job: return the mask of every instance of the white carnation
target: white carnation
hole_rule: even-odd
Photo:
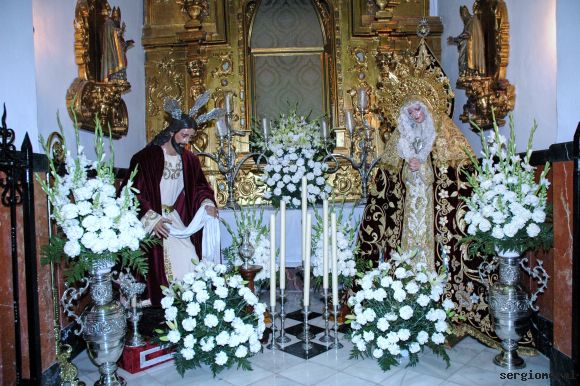
[[[165,296],[161,301],[161,307],[165,309],[171,307],[174,301],[174,297],[170,296]]]
[[[403,320],[407,320],[410,319],[413,315],[413,310],[410,306],[406,305],[406,306],[401,307],[399,311],[399,314]]]
[[[167,336],[168,340],[172,343],[178,343],[181,337],[181,335],[179,331],[177,330],[170,330]]]
[[[382,349],[378,348],[374,350],[373,351],[373,356],[378,359],[382,357],[384,352],[383,351]]]
[[[197,303],[191,303],[187,305],[186,310],[187,314],[193,317],[197,316],[199,314],[200,310],[200,305]]]
[[[417,297],[417,302],[420,306],[424,307],[428,305],[430,301],[430,298],[427,296],[423,294],[422,294]]]
[[[180,352],[181,354],[185,360],[190,360],[194,358],[195,352],[192,348],[184,348],[183,350],[182,348]]]
[[[208,327],[208,328],[212,328],[218,325],[218,321],[219,323],[217,316],[212,314],[208,314],[204,319],[204,325]]]
[[[193,331],[195,328],[197,324],[196,320],[192,318],[186,318],[182,321],[182,325],[185,331]]]
[[[420,331],[417,335],[417,342],[422,345],[426,343],[429,339],[429,335],[428,333],[424,331]]]
[[[235,356],[238,358],[243,358],[247,356],[248,352],[248,350],[246,346],[241,345],[240,347],[239,345],[235,352]]]
[[[71,239],[66,242],[64,248],[64,253],[68,256],[72,258],[77,256],[79,255],[81,251],[81,247],[79,243],[76,239]]]
[[[534,223],[531,223],[527,226],[526,231],[529,237],[535,237],[540,233],[540,229],[538,225]]]
[[[436,344],[443,344],[445,340],[445,338],[443,334],[439,332],[436,333],[435,333],[431,336],[431,340]]]
[[[216,354],[215,358],[215,362],[218,366],[222,366],[226,364],[228,360],[228,356],[227,355],[224,351],[220,351],[220,352]]]

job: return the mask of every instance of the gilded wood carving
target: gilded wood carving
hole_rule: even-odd
[[[127,134],[128,128],[128,117],[126,105],[122,99],[122,95],[131,89],[126,74],[127,63],[126,50],[133,45],[133,41],[124,39],[125,23],[121,21],[121,10],[117,7],[111,8],[106,0],[78,0],[76,7],[74,24],[75,32],[75,50],[76,62],[79,68],[78,75],[67,91],[66,100],[70,117],[76,116],[80,128],[94,132],[95,126],[94,119],[97,114],[104,127],[110,127],[112,136],[118,138]]]
[[[503,0],[476,0],[471,14],[466,6],[460,7],[460,14],[464,24],[464,29],[460,35],[448,38],[448,43],[457,45],[459,54],[458,60],[459,72],[457,87],[465,90],[468,100],[463,107],[463,112],[459,118],[464,122],[474,121],[479,127],[489,127],[493,121],[492,116],[493,112],[499,125],[505,124],[505,116],[515,107],[515,87],[505,78],[509,55],[509,25],[507,7]]]
[[[187,109],[202,90],[213,90],[212,104],[223,107],[225,92],[234,94],[234,129],[249,133],[254,119],[251,70],[250,40],[254,18],[261,3],[279,0],[230,0],[226,1],[206,0],[145,0],[145,23],[142,40],[146,51],[147,135],[149,139],[165,125],[161,107],[162,100],[166,95],[179,99]],[[328,76],[328,112],[336,132],[336,151],[347,154],[351,145],[345,132],[343,110],[352,106],[352,92],[362,84],[374,98],[380,71],[374,58],[378,52],[401,52],[419,43],[416,31],[420,18],[428,13],[428,1],[421,0],[403,1],[389,1],[385,8],[390,14],[385,14],[373,0],[299,0],[312,2],[322,27],[325,47],[325,72]],[[260,168],[248,162],[237,178],[237,200],[241,204],[259,201],[263,187],[259,180]],[[334,185],[338,194],[354,200],[360,193],[360,183],[356,179],[358,174],[344,165],[337,174],[330,176],[330,183]],[[214,126],[201,129],[192,145],[194,150],[215,151],[218,143]],[[440,46],[439,39],[443,27],[438,17],[427,17],[431,32],[427,39],[438,55]],[[216,188],[226,184],[214,165],[203,158],[204,168]],[[249,151],[248,136],[234,139],[239,158],[243,157]],[[384,145],[377,133],[375,140],[374,155],[383,151]],[[217,197],[219,205],[227,202],[227,192],[220,192]],[[375,109],[381,108],[379,99],[373,99]],[[374,125],[383,128],[377,120]],[[194,7],[203,7],[199,12]]]

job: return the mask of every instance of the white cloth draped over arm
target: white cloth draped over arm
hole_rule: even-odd
[[[170,235],[177,238],[185,238],[189,237],[201,229],[204,228],[202,239],[202,259],[216,263],[220,263],[220,227],[219,220],[206,213],[206,206],[213,206],[212,202],[208,200],[203,202],[193,219],[185,229],[179,230],[171,226],[171,224],[167,224],[170,231]]]

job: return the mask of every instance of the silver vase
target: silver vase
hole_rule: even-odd
[[[99,367],[100,377],[94,386],[118,386],[127,384],[122,377],[117,376],[117,361],[123,353],[126,330],[126,320],[124,311],[119,302],[113,299],[113,292],[111,276],[111,266],[106,265],[102,267],[96,267],[91,271],[89,279],[92,302],[88,305],[81,316],[82,326],[82,335],[87,345],[87,351],[92,362]]]
[[[511,251],[497,251],[497,258],[491,263],[483,262],[479,269],[482,282],[488,284],[485,275],[491,273],[499,264],[499,280],[488,287],[490,313],[496,334],[501,341],[502,351],[492,360],[496,365],[510,369],[520,369],[525,367],[525,361],[517,354],[518,342],[529,328],[529,320],[533,310],[537,310],[533,303],[539,293],[543,292],[547,284],[548,276],[540,262],[533,271],[523,264],[527,259],[522,257],[519,253]],[[539,282],[538,290],[530,297],[521,287],[519,283],[520,273],[520,266]]]

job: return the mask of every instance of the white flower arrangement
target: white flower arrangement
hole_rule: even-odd
[[[263,222],[264,208],[258,209],[252,206],[248,206],[234,212],[237,230],[235,233],[228,222],[222,220],[222,222],[232,237],[232,244],[224,250],[224,255],[227,261],[234,267],[240,266],[243,263],[238,253],[238,249],[242,243],[242,235],[248,230],[250,234],[250,243],[255,247],[253,257],[249,264],[258,265],[262,267],[254,279],[257,286],[261,286],[266,280],[269,280],[271,271],[270,248],[270,240],[269,227]],[[275,271],[279,270],[278,264],[276,264]]]
[[[513,118],[510,114],[510,137],[508,141],[500,132],[494,121],[494,131],[486,138],[481,134],[483,148],[481,166],[474,158],[472,160],[477,172],[468,176],[468,181],[473,188],[473,195],[466,199],[468,210],[465,215],[468,237],[464,240],[471,242],[470,252],[475,253],[480,250],[491,255],[496,249],[520,252],[535,248],[542,244],[547,247],[551,244],[552,238],[551,224],[547,221],[547,190],[550,182],[545,178],[550,169],[547,162],[537,184],[535,178],[535,168],[529,164],[532,148],[532,141],[537,125],[534,124],[529,138],[526,155],[523,160],[516,152],[516,148]]]
[[[101,122],[96,118],[95,141],[96,161],[88,160],[79,141],[78,129],[75,125],[77,155],[73,156],[64,142],[64,135],[62,127],[63,149],[65,157],[64,174],[60,173],[54,159],[49,156],[49,164],[52,183],[48,183],[38,176],[37,177],[53,208],[52,216],[63,233],[53,236],[43,252],[44,258],[55,262],[61,259],[62,253],[68,258],[70,269],[67,273],[67,281],[73,282],[84,277],[85,272],[100,264],[113,265],[116,261],[134,268],[141,274],[147,274],[147,263],[140,248],[142,243],[150,245],[154,243],[147,235],[138,217],[139,203],[132,189],[133,173],[117,198],[115,186],[114,155],[111,139],[109,148],[110,158],[106,160]],[[46,154],[50,154],[47,143],[40,137]]]
[[[294,111],[286,115],[284,113],[273,125],[267,148],[269,154],[262,178],[268,189],[264,194],[264,198],[271,201],[275,207],[279,207],[279,202],[284,201],[289,208],[298,208],[301,204],[301,185],[302,177],[307,177],[308,194],[307,198],[310,203],[325,199],[329,196],[331,189],[327,184],[324,175],[328,168],[327,164],[322,162],[320,155],[323,148],[323,144],[319,136],[319,128],[315,122],[308,122],[305,117],[300,117]],[[265,147],[266,143],[260,142],[259,146]]]
[[[351,356],[356,358],[361,357],[372,357],[377,359],[381,368],[385,371],[398,364],[402,358],[408,358],[410,367],[416,365],[419,359],[418,354],[427,346],[436,354],[442,357],[449,367],[449,358],[443,345],[449,332],[448,318],[452,317],[454,305],[450,299],[442,300],[446,277],[429,271],[423,263],[415,264],[411,259],[416,255],[416,251],[411,252],[393,252],[389,262],[380,264],[378,268],[368,272],[357,282],[362,288],[348,299],[348,304],[354,312],[348,316],[352,330],[349,337],[354,345]]]
[[[251,370],[249,358],[262,349],[260,341],[265,329],[264,314],[266,307],[244,284],[242,277],[237,274],[226,274],[226,266],[202,261],[195,268],[193,272],[186,274],[182,280],[172,282],[168,288],[163,288],[164,297],[160,303],[165,313],[166,328],[156,330],[160,340],[164,342],[170,342],[176,346],[174,357],[177,371],[183,376],[186,370],[195,368],[205,364],[210,367],[214,375],[226,368],[236,367]]]
[[[356,258],[359,248],[356,237],[358,229],[359,221],[353,223],[354,211],[354,206],[349,215],[344,214],[344,206],[343,204],[337,214],[337,256],[338,282],[346,288],[351,288],[357,273]],[[312,266],[312,275],[321,283],[323,275],[323,249],[322,245],[323,223],[322,216],[316,211],[317,224],[313,227]],[[329,241],[329,263],[330,261],[331,251],[330,238]],[[329,281],[332,273],[332,267],[329,265]],[[332,212],[333,208],[329,210]]]

